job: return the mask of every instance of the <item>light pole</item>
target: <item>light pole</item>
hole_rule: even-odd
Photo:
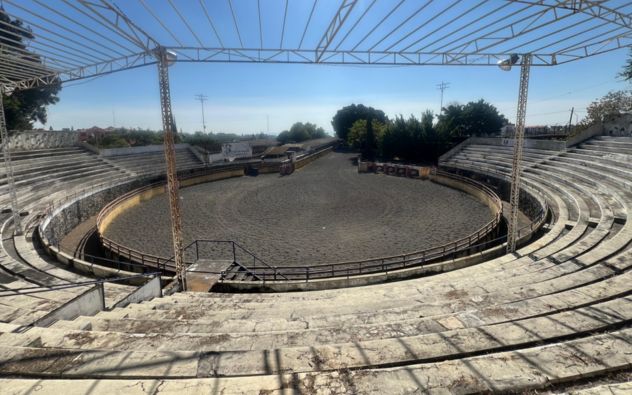
[[[162,47],[157,47],[154,53],[158,60],[159,81],[162,119],[164,139],[164,149],[167,167],[167,188],[168,192],[170,209],[172,230],[172,236],[176,277],[182,289],[186,292],[186,276],[183,255],[182,230],[180,206],[174,141],[173,116],[171,105],[168,70],[168,67],[176,61],[176,54],[167,50]]]
[[[524,140],[524,132],[528,91],[530,69],[532,58],[531,54],[522,55],[518,104],[516,120],[516,128],[514,137],[511,182],[509,224],[507,238],[507,253],[513,253],[516,249],[516,241],[518,234],[518,224],[519,202],[522,156]],[[517,64],[521,57],[516,54],[512,54],[509,58],[498,62],[498,66],[505,71],[509,71],[513,65]]]

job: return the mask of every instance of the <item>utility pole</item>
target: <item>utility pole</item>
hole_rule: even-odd
[[[202,113],[203,129],[204,133],[206,133],[205,119],[204,110],[204,102],[207,101],[207,96],[202,94],[198,94],[196,95],[195,96],[196,100],[200,101],[202,109]]]
[[[175,131],[173,126],[174,121],[171,104],[168,69],[169,65],[175,60],[175,54],[171,54],[164,47],[160,47],[155,50],[155,55],[158,59],[158,67],[162,120],[164,135],[164,149],[167,167],[167,189],[169,200],[172,230],[172,237],[176,277],[183,291],[186,291],[186,270],[184,263],[180,206],[179,195],[179,183],[177,177],[174,137]]]
[[[530,69],[532,58],[532,54],[524,54],[522,58],[517,114],[516,119],[516,129],[513,144],[513,158],[511,178],[510,209],[510,214],[507,241],[507,253],[513,253],[516,249],[516,241],[518,237],[518,223],[519,201],[520,185],[524,136],[528,89]]]
[[[269,125],[269,115],[266,115],[267,127],[267,134],[269,135],[270,130]]]
[[[438,90],[439,90],[441,91],[440,108],[439,114],[440,116],[443,110],[443,107],[444,91],[449,88],[450,83],[442,81],[441,83],[436,85]]]
[[[572,125],[572,120],[574,111],[574,107],[572,107],[570,114],[569,122],[568,127],[568,131],[566,132],[570,134]]]

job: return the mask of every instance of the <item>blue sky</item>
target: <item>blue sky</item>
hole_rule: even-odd
[[[378,67],[355,66],[265,64],[194,64],[176,63],[170,70],[173,108],[179,128],[188,133],[202,129],[201,108],[193,96],[200,93],[209,96],[205,106],[207,130],[240,133],[266,132],[268,117],[270,133],[278,133],[297,121],[312,122],[331,132],[331,118],[340,107],[353,103],[361,103],[384,110],[389,116],[418,114],[427,109],[439,112],[440,93],[436,86],[443,80],[451,85],[445,92],[444,103],[456,102],[463,103],[482,98],[496,106],[513,122],[515,116],[518,91],[519,68],[504,73],[495,67],[434,66]],[[110,125],[159,129],[161,125],[156,66],[149,66],[88,80],[68,83],[62,90],[59,104],[49,107],[47,128],[106,126]],[[526,124],[567,124],[572,106],[581,120],[588,104],[612,90],[630,88],[628,83],[616,79],[629,52],[624,49],[553,67],[532,67]],[[280,44],[284,0],[265,0],[263,12],[263,42],[266,47],[296,48],[313,1],[290,1],[284,41]],[[256,22],[256,0],[234,1],[244,47],[259,47],[259,31]],[[175,45],[174,39],[153,21],[137,2],[114,1],[133,19],[165,45]],[[226,46],[240,46],[226,1],[214,0],[207,3]],[[319,1],[316,15],[305,37],[307,47],[314,47],[336,8],[336,1]],[[219,45],[194,5],[198,2],[178,1],[191,25],[207,46]],[[187,45],[195,45],[195,39],[183,24],[172,18],[169,27]],[[170,15],[167,1],[145,0],[165,19]],[[415,11],[421,2],[409,0],[398,10],[404,17]],[[435,1],[424,12],[437,13],[451,2]],[[395,21],[381,26],[374,33],[378,39],[397,25]],[[359,27],[342,46],[354,44],[364,33]],[[395,34],[377,47],[384,50],[404,35]],[[371,2],[364,0],[353,10],[358,16]],[[369,39],[359,47],[367,49],[377,41]],[[393,2],[381,1],[374,8],[393,6]],[[474,3],[466,1],[458,4],[467,8]],[[449,19],[459,14],[446,13],[443,17]],[[507,9],[524,6],[512,3]]]
[[[435,86],[443,80],[451,84],[444,94],[444,102],[464,103],[482,98],[496,106],[511,120],[515,119],[519,69],[503,72],[494,67],[431,66],[417,67],[381,67],[265,64],[186,64],[178,63],[170,69],[172,104],[179,128],[189,132],[202,129],[200,102],[194,100],[194,94],[202,93],[208,96],[205,108],[207,130],[240,133],[266,131],[268,116],[271,133],[289,128],[296,121],[313,122],[329,131],[331,118],[340,107],[353,103],[361,103],[382,109],[390,116],[414,114],[418,116],[426,108],[439,112],[440,92]],[[59,103],[48,108],[48,125],[55,128],[70,127],[111,126],[115,122],[116,126],[160,128],[160,106],[158,92],[157,72],[154,65],[101,77],[93,80],[70,83],[62,89]],[[554,67],[534,67],[531,71],[527,124],[563,124],[568,122],[572,106],[581,118],[585,115],[585,109],[590,102],[612,90],[631,88],[630,84],[619,80],[616,76],[627,58],[627,50],[613,52]]]

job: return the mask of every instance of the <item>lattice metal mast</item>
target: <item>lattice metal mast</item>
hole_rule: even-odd
[[[10,197],[14,228],[15,234],[19,235],[22,234],[21,218],[20,217],[14,179],[8,136],[8,132],[6,124],[3,103],[4,87],[0,84],[0,137],[2,141],[3,156],[5,167],[6,176]]]
[[[510,217],[507,241],[507,253],[511,253],[515,252],[518,227],[519,199],[522,161],[522,157],[524,138],[524,132],[527,102],[530,69],[532,58],[532,54],[527,54],[522,56],[517,114],[516,119],[516,127],[513,144],[513,155],[511,179],[510,206]]]
[[[167,191],[168,193],[172,228],[172,236],[176,277],[183,290],[186,290],[186,281],[183,252],[181,217],[179,195],[178,191],[179,185],[177,176],[175,152],[174,139],[173,115],[171,105],[168,70],[169,64],[174,60],[169,58],[170,54],[164,47],[160,47],[155,50],[155,54],[158,60],[158,64],[160,95],[164,141],[164,147],[167,169]]]

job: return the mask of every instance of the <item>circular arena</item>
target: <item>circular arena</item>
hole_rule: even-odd
[[[615,1],[373,2],[269,2],[151,2],[71,1],[7,0],[2,2],[2,49],[0,53],[0,99],[16,91],[53,85],[157,64],[165,145],[103,150],[84,143],[75,131],[8,133],[3,109],[0,113],[3,164],[0,174],[0,390],[2,394],[64,393],[95,394],[409,394],[534,393],[582,395],[632,393],[632,221],[632,134],[629,123],[616,125],[597,123],[572,135],[523,140],[530,66],[555,66],[630,46],[632,3]],[[442,155],[432,168],[389,163],[349,161],[351,156],[335,151],[335,139],[280,162],[259,158],[216,164],[192,145],[174,144],[175,118],[171,105],[168,68],[176,62],[346,64],[369,66],[471,65],[521,69],[515,138],[469,138]],[[176,255],[172,255],[165,194],[183,206],[185,244],[178,247],[178,204],[171,205]]]
[[[256,177],[240,177],[200,184],[181,189],[184,241],[186,245],[197,239],[218,240],[233,240],[270,264],[281,266],[299,266],[358,260],[402,254],[438,246],[463,238],[485,226],[495,215],[488,207],[467,193],[431,182],[418,181],[410,178],[358,174],[357,167],[351,162],[357,155],[337,153],[330,153],[291,176],[282,177],[277,174],[263,174]],[[169,258],[173,256],[167,195],[161,194],[125,210],[114,218],[103,235],[114,242],[138,251]]]

